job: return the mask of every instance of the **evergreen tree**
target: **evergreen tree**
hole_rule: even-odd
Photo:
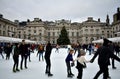
[[[70,44],[70,40],[69,40],[67,31],[64,25],[61,31],[61,35],[60,33],[58,40],[57,38],[57,44],[61,45],[65,45]]]

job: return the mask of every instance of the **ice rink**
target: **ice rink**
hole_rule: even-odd
[[[12,71],[13,63],[12,55],[11,54],[10,60],[5,60],[5,58],[3,60],[1,56],[0,57],[0,79],[49,79],[47,78],[52,79],[70,79],[68,78],[67,77],[67,71],[65,61],[65,59],[68,53],[67,54],[67,49],[63,48],[60,48],[59,51],[59,53],[55,52],[55,49],[52,50],[51,57],[51,72],[53,75],[52,77],[48,77],[45,73],[45,69],[46,65],[45,61],[38,61],[38,57],[36,56],[37,52],[36,50],[35,53],[31,53],[31,62],[28,61],[28,69],[23,68],[23,70],[20,70],[20,72],[13,73]],[[83,79],[93,79],[93,78],[98,71],[99,70],[97,62],[97,57],[94,62],[95,63],[87,63],[87,69],[86,67],[83,71]],[[116,65],[117,69],[112,69],[112,67],[110,64],[109,69],[110,75],[112,79],[120,79],[120,63],[116,61],[115,62],[115,67]],[[72,79],[78,79],[76,78],[77,76],[77,70],[74,65],[74,67],[72,67],[72,71],[75,75]],[[88,55],[88,52],[85,57],[86,57],[87,60],[89,60],[93,57],[93,53],[92,55]],[[102,75],[98,78],[101,79],[102,79],[103,75]],[[72,57],[76,58],[76,54],[75,56]],[[21,59],[19,56],[19,60]],[[5,53],[4,56],[5,57]]]

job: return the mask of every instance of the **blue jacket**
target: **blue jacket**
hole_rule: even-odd
[[[65,61],[68,62],[73,61],[73,59],[72,54],[69,53],[66,58]]]

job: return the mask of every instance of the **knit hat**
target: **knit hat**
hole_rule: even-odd
[[[110,41],[106,38],[103,39],[104,43],[103,41],[103,46],[107,46],[108,44],[108,43],[112,42]]]
[[[83,55],[87,53],[82,49],[80,49],[80,54]]]

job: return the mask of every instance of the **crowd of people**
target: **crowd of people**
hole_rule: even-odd
[[[98,56],[98,64],[100,69],[97,73],[93,79],[98,79],[98,78],[103,72],[103,79],[111,79],[111,77],[109,75],[109,70],[108,66],[110,65],[110,59],[112,59],[112,68],[115,69],[116,69],[115,64],[114,66],[115,62],[114,64],[114,59],[118,61],[119,62],[120,62],[120,58],[116,55],[120,54],[118,53],[115,55],[114,52],[115,50],[115,53],[117,48],[117,53],[118,51],[118,47],[117,43],[115,46],[112,41],[109,41],[109,40],[105,38],[104,40],[103,38],[104,43],[103,41],[103,45],[100,46],[96,45],[97,50],[95,51],[93,50],[93,46],[92,44],[88,44],[90,45],[86,47],[88,48],[82,48],[87,46],[85,46],[81,47],[80,44],[77,43],[76,45],[75,52],[72,52],[75,50],[71,49],[70,50],[70,51],[67,56],[65,62],[66,60],[67,72],[68,73],[67,76],[71,78],[74,76],[74,75],[71,70],[71,65],[72,67],[74,62],[75,61],[77,61],[77,65],[76,67],[78,70],[78,74],[77,79],[82,79],[83,72],[83,68],[87,67],[86,66],[87,61],[88,62],[93,63],[96,57]],[[88,50],[86,49],[88,49],[89,53],[90,56],[93,51],[95,52],[93,58],[92,56],[91,60],[86,60],[84,57],[86,53],[84,49]],[[74,60],[73,60],[72,54],[74,53],[75,55],[76,51],[78,51],[78,55],[76,59]],[[70,64],[70,61],[72,61],[73,63]]]
[[[11,53],[13,56],[12,55],[14,63],[13,65],[13,69],[12,69],[14,73],[16,72],[20,72],[18,71],[23,70],[23,68],[27,69],[28,68],[27,61],[28,59],[31,63],[31,57],[30,59],[31,52],[34,53],[35,48],[38,52],[37,53],[37,57],[39,54],[38,60],[41,61],[41,58],[43,62],[45,58],[46,66],[46,68],[45,73],[49,75],[47,76],[53,76],[53,75],[50,70],[51,70],[51,63],[50,58],[51,52],[53,47],[52,47],[51,43],[48,42],[47,45],[41,45],[43,44],[36,45],[30,44],[26,44],[25,40],[21,40],[23,41],[20,43],[13,43],[15,44],[7,43],[3,44],[5,45],[1,44],[0,47],[0,54],[2,57],[3,60],[5,58],[7,60],[11,59],[10,58]],[[21,55],[20,68],[20,69],[18,68],[19,64],[19,58]],[[6,55],[6,58],[4,57],[3,53],[7,54]],[[43,56],[43,54],[45,51],[45,56]]]
[[[76,67],[76,68],[78,71],[77,79],[82,79],[83,71],[84,68],[86,68],[86,63],[93,63],[96,57],[98,56],[98,61],[99,69],[100,69],[97,73],[93,79],[98,79],[98,78],[103,72],[103,79],[109,79],[111,78],[109,74],[109,70],[108,66],[110,65],[110,58],[112,61],[112,68],[115,69],[116,69],[115,65],[114,60],[116,60],[120,62],[120,58],[118,57],[120,50],[120,48],[118,44],[114,44],[113,42],[108,40],[109,39],[103,39],[103,45],[95,44],[86,44],[80,45],[79,43],[73,44],[72,43],[71,48],[68,48],[68,54],[65,59],[66,66],[67,70],[67,77],[70,78],[71,78],[75,75],[72,72],[71,67],[74,66],[75,66],[75,62],[77,62]],[[26,70],[28,67],[27,62],[27,58],[31,63],[31,60],[30,56],[31,52],[34,53],[34,50],[37,49],[37,51],[38,51],[36,56],[38,56],[39,54],[38,60],[41,61],[41,58],[43,62],[45,58],[46,65],[45,70],[45,74],[47,74],[49,76],[53,76],[53,74],[51,72],[51,58],[50,60],[51,54],[53,47],[49,41],[46,45],[41,44],[37,45],[31,44],[26,44],[25,39],[24,41],[23,39],[21,43],[15,43],[12,45],[9,43],[8,43],[5,45],[0,45],[0,54],[3,59],[9,60],[10,59],[10,55],[12,52],[14,62],[12,71],[15,73],[16,72],[20,72],[18,71],[23,70],[23,66]],[[87,51],[89,51],[89,55],[94,54],[94,55],[90,60],[86,60],[85,57]],[[61,47],[57,44],[56,43],[56,48],[55,52],[59,53],[59,48]],[[19,64],[19,56],[21,56],[20,67],[20,69],[18,68]],[[77,54],[77,58],[75,59],[73,59],[73,55],[75,55]],[[6,55],[6,58],[4,57],[3,52],[3,50]],[[45,53],[43,57],[43,55],[44,51]],[[77,51],[78,53],[76,53]],[[71,62],[72,60],[72,64]]]

